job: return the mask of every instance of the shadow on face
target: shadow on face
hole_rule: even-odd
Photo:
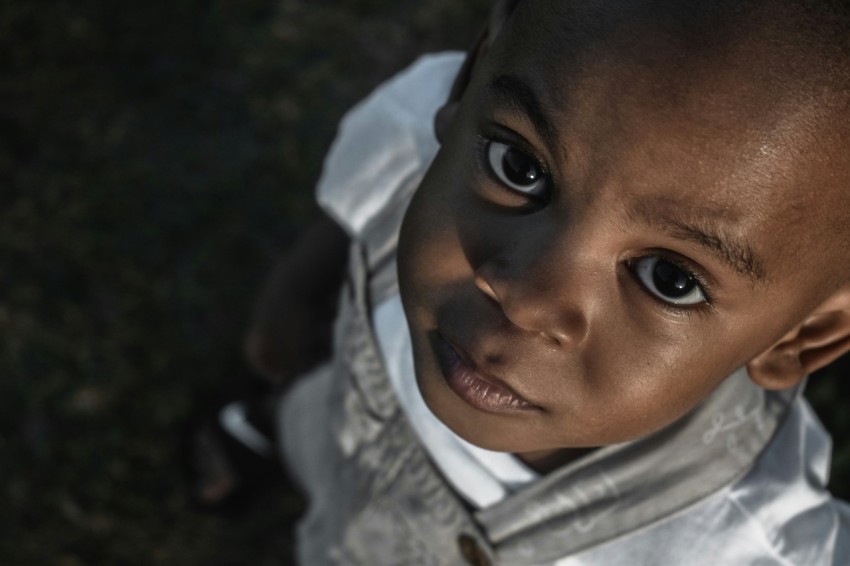
[[[640,436],[672,422],[699,402],[736,368],[749,364],[753,378],[765,387],[788,387],[819,365],[801,353],[820,339],[842,347],[842,332],[825,334],[819,330],[850,326],[834,315],[850,308],[833,295],[847,274],[837,266],[849,249],[834,245],[834,227],[845,220],[850,167],[844,122],[835,118],[847,103],[847,91],[822,78],[826,65],[813,49],[788,58],[790,46],[773,42],[785,21],[762,17],[755,6],[739,12],[729,2],[698,13],[673,6],[658,12],[658,2],[612,7],[544,1],[521,4],[493,44],[477,62],[441,151],[413,201],[404,223],[399,252],[400,285],[411,330],[417,374],[426,402],[444,422],[468,440],[490,448],[520,452],[596,446]],[[459,398],[445,369],[458,361],[521,398],[524,410],[486,411]],[[751,363],[767,354],[769,373]],[[776,371],[776,360],[796,360]]]

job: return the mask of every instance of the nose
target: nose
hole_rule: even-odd
[[[474,279],[476,287],[499,306],[507,319],[516,326],[526,331],[543,335],[561,347],[575,347],[583,341],[588,331],[588,319],[581,305],[580,294],[554,270],[526,263],[512,267],[505,259],[491,259],[482,264],[475,270]]]

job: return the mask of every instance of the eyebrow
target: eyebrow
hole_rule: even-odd
[[[738,240],[723,231],[714,219],[729,215],[721,209],[707,208],[695,210],[691,207],[690,214],[700,220],[689,222],[666,213],[661,208],[650,203],[642,203],[630,216],[667,232],[676,237],[698,244],[720,259],[730,268],[753,283],[766,283],[766,274],[763,263],[747,243]]]
[[[488,85],[488,90],[497,101],[501,105],[528,118],[550,147],[556,147],[558,140],[558,135],[552,126],[545,110],[533,88],[521,79],[513,75],[503,74],[494,78]]]

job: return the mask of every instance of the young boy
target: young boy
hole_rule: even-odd
[[[302,564],[707,564],[850,564],[850,510],[826,493],[830,441],[799,393],[805,376],[850,350],[850,10],[827,0],[607,1],[524,0],[498,2],[485,32],[465,60],[451,54],[427,58],[377,91],[345,118],[319,187],[319,200],[351,239],[349,272],[336,323],[332,360],[300,380],[281,404],[280,428],[286,460],[311,501],[299,529],[299,558]],[[274,315],[306,312],[324,296],[304,283],[349,241],[330,230],[275,289],[315,291],[313,300],[277,299]],[[253,359],[270,374],[280,370],[271,333],[259,327],[250,343]]]

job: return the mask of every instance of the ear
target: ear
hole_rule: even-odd
[[[819,306],[800,324],[767,350],[754,358],[747,366],[748,373],[755,383],[767,389],[783,389],[797,384],[807,375],[829,364],[850,350],[850,284],[837,292]]]
[[[479,33],[473,45],[468,49],[466,57],[453,83],[448,100],[440,108],[434,118],[434,129],[438,142],[443,143],[449,128],[459,107],[462,98],[471,80],[476,65],[488,50],[493,41],[498,35],[517,4],[519,0],[498,0],[491,12],[487,23]]]

